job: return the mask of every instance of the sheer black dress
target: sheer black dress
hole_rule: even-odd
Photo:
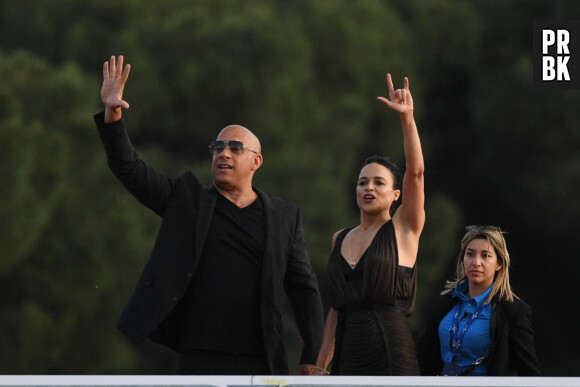
[[[327,270],[331,288],[331,298],[332,306],[338,313],[335,347],[331,373],[335,375],[420,375],[414,339],[406,318],[413,311],[416,291],[416,267],[410,268],[399,266],[397,243],[394,229],[391,219],[380,228],[354,269],[347,263],[341,253],[341,246],[345,236],[352,228],[341,231],[336,239]]]

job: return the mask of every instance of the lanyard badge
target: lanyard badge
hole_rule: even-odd
[[[487,302],[483,302],[472,315],[467,322],[463,329],[458,334],[459,310],[460,308],[458,303],[452,322],[451,339],[450,346],[454,359],[459,355],[465,334],[471,325],[477,318],[478,316],[488,304]]]

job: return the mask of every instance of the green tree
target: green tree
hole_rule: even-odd
[[[87,77],[72,63],[56,69],[28,53],[18,52],[11,55],[0,54],[0,73],[5,80],[0,95],[2,106],[0,129],[3,186],[0,192],[0,217],[5,220],[0,224],[0,293],[3,299],[0,326],[5,333],[0,358],[0,373],[123,373],[135,365],[135,353],[114,330],[116,316],[132,286],[124,281],[125,276],[136,275],[150,246],[156,223],[152,215],[135,211],[136,204],[127,197],[108,171],[91,118],[95,108],[91,96],[99,86],[94,77]]]

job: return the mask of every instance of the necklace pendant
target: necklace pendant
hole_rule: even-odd
[[[355,261],[351,261],[350,264],[352,267],[356,266],[356,262]]]

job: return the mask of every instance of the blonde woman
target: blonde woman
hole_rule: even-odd
[[[509,278],[510,259],[503,232],[496,226],[468,226],[461,242],[461,251],[458,257],[455,280],[448,281],[442,294],[444,298],[433,320],[429,322],[420,343],[420,360],[422,375],[477,376],[489,375],[498,376],[529,376],[540,375],[540,367],[536,356],[530,306],[516,296],[512,291]]]

